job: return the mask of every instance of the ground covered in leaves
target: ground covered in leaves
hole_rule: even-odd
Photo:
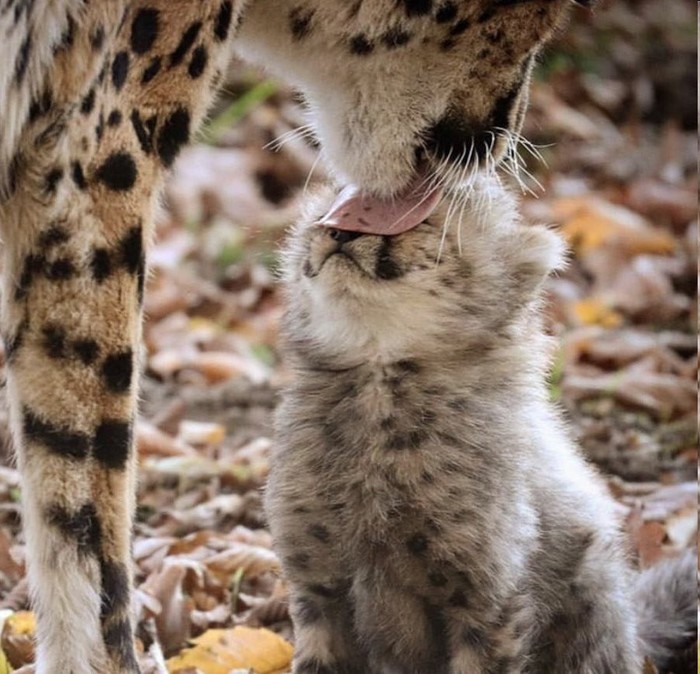
[[[137,610],[145,671],[215,674],[252,670],[260,674],[288,671],[292,648],[285,589],[262,514],[260,491],[265,482],[271,445],[271,421],[279,389],[289,375],[276,352],[281,302],[275,278],[277,246],[294,217],[305,187],[324,178],[312,137],[290,132],[305,122],[289,91],[234,63],[226,94],[199,144],[184,152],[166,189],[146,299],[145,366],[138,445],[141,463],[135,545]],[[522,204],[527,219],[557,224],[574,251],[569,269],[549,282],[549,326],[561,344],[550,382],[551,397],[560,402],[585,453],[604,471],[628,529],[630,550],[643,568],[694,543],[697,527],[696,332],[697,188],[695,8],[688,0],[620,0],[602,4],[595,18],[582,10],[570,30],[548,51],[539,68],[524,135],[537,145],[547,164],[522,151],[532,176]],[[14,668],[31,660],[32,616],[26,613],[25,557],[18,502],[21,486],[8,454],[5,467],[0,467],[0,586],[3,653]]]

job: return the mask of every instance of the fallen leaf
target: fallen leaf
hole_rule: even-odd
[[[11,665],[16,668],[34,661],[34,638],[36,630],[36,621],[33,612],[21,611],[8,616],[4,623],[0,640],[1,647]]]
[[[170,674],[182,674],[189,668],[197,668],[204,674],[228,674],[232,668],[251,668],[258,674],[280,674],[290,667],[293,649],[290,644],[269,630],[248,628],[239,626],[229,630],[219,629],[210,630],[191,642],[195,645],[167,662]]]
[[[661,255],[673,253],[676,247],[675,239],[665,231],[651,227],[645,219],[632,211],[621,206],[610,203],[598,197],[589,196],[560,198],[554,201],[552,207],[553,216],[563,222],[562,231],[574,248],[582,254],[602,247],[615,245],[625,250],[630,257],[644,253]]]
[[[621,315],[599,298],[588,298],[574,302],[573,311],[579,325],[599,325],[606,328],[615,328],[620,326],[623,320]]]

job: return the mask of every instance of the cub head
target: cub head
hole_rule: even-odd
[[[266,66],[302,90],[327,161],[342,184],[352,183],[380,197],[399,193],[420,172],[434,174],[447,184],[456,181],[472,168],[495,164],[505,153],[510,135],[520,129],[526,105],[529,76],[539,50],[563,21],[573,0],[255,0],[246,7],[237,47],[243,55]],[[579,0],[578,4],[590,4],[590,0]]]
[[[326,193],[319,197],[290,236],[285,251],[284,276],[288,307],[287,336],[291,349],[320,362],[351,363],[358,358],[419,356],[484,343],[484,338],[512,337],[513,331],[527,329],[531,308],[537,305],[542,283],[551,271],[562,264],[564,245],[559,236],[546,228],[519,224],[510,196],[496,184],[485,181],[473,193],[457,210],[449,199],[439,205],[428,219],[409,231],[391,237],[332,229],[317,222],[334,195]]]

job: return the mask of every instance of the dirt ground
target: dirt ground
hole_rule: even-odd
[[[271,423],[280,387],[289,376],[276,349],[281,306],[275,274],[278,246],[306,191],[325,178],[311,134],[290,132],[306,122],[291,91],[240,64],[233,64],[226,90],[200,141],[182,155],[165,190],[147,290],[144,365],[138,443],[141,462],[135,544],[137,614],[146,672],[285,672],[291,648],[259,627],[292,639],[284,586],[260,505],[273,441]],[[537,148],[522,153],[531,174],[522,205],[526,218],[558,225],[574,251],[569,269],[548,283],[548,327],[561,344],[550,378],[550,393],[563,409],[584,452],[602,471],[619,503],[633,558],[643,568],[696,543],[697,527],[697,109],[695,5],[687,0],[620,0],[602,3],[595,15],[580,9],[572,26],[543,57],[533,89],[524,134]],[[0,475],[0,591],[0,619],[27,607],[19,501],[21,487],[8,450]],[[3,630],[2,648],[15,667],[31,658],[31,617],[16,612]],[[674,674],[695,672],[692,656]],[[9,447],[6,419],[1,417],[0,432]],[[199,648],[191,649],[191,639],[204,636]]]

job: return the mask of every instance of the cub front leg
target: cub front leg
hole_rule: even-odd
[[[365,658],[353,634],[352,610],[345,587],[321,586],[312,584],[302,588],[295,588],[291,599],[290,610],[294,626],[296,643],[296,652],[293,669],[294,674],[355,674],[359,672],[369,674],[369,669]]]
[[[274,495],[274,501],[268,497],[267,509],[276,549],[282,561],[283,568],[290,586],[290,611],[294,626],[296,646],[293,674],[351,674],[357,672],[368,672],[359,645],[354,637],[353,618],[354,610],[350,597],[350,582],[345,572],[337,542],[337,527],[329,516],[329,510],[315,500],[305,499],[302,506],[298,500],[288,501],[282,495],[284,489],[276,488],[267,492]]]
[[[529,636],[529,631],[534,622],[531,608],[526,597],[519,597],[507,603],[497,618],[485,625],[475,622],[473,613],[464,611],[463,607],[451,606],[446,612],[450,642],[450,674],[521,674],[525,671],[526,652]]]

